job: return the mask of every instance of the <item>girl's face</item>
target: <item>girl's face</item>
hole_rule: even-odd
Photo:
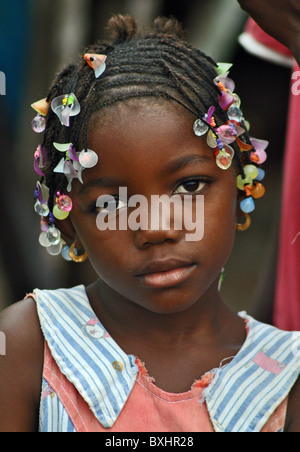
[[[138,305],[152,312],[161,313],[171,313],[180,312],[192,306],[212,291],[216,293],[220,273],[230,254],[234,241],[236,218],[236,175],[234,165],[226,171],[219,169],[215,162],[214,151],[206,145],[206,137],[200,138],[195,136],[193,130],[194,117],[182,108],[164,100],[159,103],[148,99],[143,105],[139,101],[123,103],[93,117],[88,136],[88,147],[99,155],[98,166],[83,172],[84,185],[74,182],[71,195],[74,205],[71,217],[77,236],[88,254],[92,265],[102,281],[101,287],[107,297]],[[204,204],[203,239],[188,241],[185,237],[192,232],[185,230],[185,222],[182,220],[182,228],[175,228],[171,217],[170,227],[151,227],[151,207],[153,200],[152,195],[156,195],[189,199],[195,218],[197,202],[203,195]],[[126,187],[128,198],[139,194],[147,202],[149,227],[99,230],[97,226],[97,217],[101,210],[97,205],[97,199],[103,195],[111,195],[117,199],[116,203],[110,203],[110,214],[118,218],[126,212],[128,216],[135,209],[126,207],[125,199],[118,200],[120,187]]]

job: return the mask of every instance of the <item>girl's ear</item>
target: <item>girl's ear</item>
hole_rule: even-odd
[[[76,232],[74,228],[71,220],[69,216],[67,219],[63,220],[56,220],[55,224],[56,226],[59,230],[61,232],[62,238],[67,244],[67,245],[71,245],[75,240],[76,236]]]

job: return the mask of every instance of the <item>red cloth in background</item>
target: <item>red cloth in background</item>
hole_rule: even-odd
[[[274,324],[278,327],[285,330],[300,330],[300,236],[295,240],[297,235],[300,230],[300,112],[300,95],[296,95],[291,92],[287,129],[286,147],[284,154],[284,172],[280,230],[278,263],[275,298],[274,303]],[[245,32],[250,34],[255,40],[272,50],[282,55],[287,57],[291,56],[290,50],[268,35],[250,18],[246,26]],[[293,70],[300,70],[296,63]],[[280,114],[280,106],[278,106],[279,110],[278,114]]]
[[[300,330],[300,236],[296,239],[298,232],[300,232],[300,186],[299,182],[300,170],[300,95],[295,95],[291,94],[288,121],[286,146],[284,160],[283,194],[282,203],[281,222],[278,265],[275,300],[274,322],[279,328],[287,330]],[[295,69],[300,70],[296,65]]]
[[[259,43],[264,45],[269,48],[285,56],[291,57],[291,53],[289,49],[266,33],[251,19],[249,19],[247,23],[244,31],[254,37]]]

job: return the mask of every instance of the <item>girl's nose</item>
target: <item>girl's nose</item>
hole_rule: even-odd
[[[162,230],[164,229],[156,230],[151,229],[145,230],[138,230],[135,235],[135,242],[137,247],[141,249],[153,245],[157,244],[161,244],[167,241],[176,242],[180,240],[182,232],[181,231],[170,228],[170,230]]]
[[[180,209],[180,214],[176,213],[174,207],[171,207],[169,201],[159,206],[152,205],[148,210],[148,219],[147,224],[143,223],[139,229],[135,232],[135,243],[138,248],[144,248],[152,245],[164,243],[166,241],[176,242],[180,240],[183,234],[181,217],[182,211],[182,207],[178,206]]]

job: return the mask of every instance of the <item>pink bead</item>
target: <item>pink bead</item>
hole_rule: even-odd
[[[57,201],[57,205],[59,209],[65,212],[69,212],[71,211],[73,206],[71,198],[66,195],[62,195],[58,197]]]
[[[259,164],[263,164],[266,160],[267,159],[267,155],[265,151],[263,150],[256,150],[256,151],[251,153],[251,158],[253,155],[257,157],[258,159],[257,163]]]
[[[32,127],[33,131],[37,133],[41,133],[45,131],[46,125],[46,119],[42,116],[39,114],[33,119],[32,123]]]
[[[217,133],[219,137],[222,141],[224,143],[230,144],[234,142],[236,135],[236,133],[232,127],[228,125],[222,125],[217,129]]]

